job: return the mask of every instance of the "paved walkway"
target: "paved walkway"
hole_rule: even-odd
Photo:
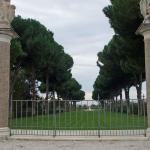
[[[150,141],[136,141],[138,142],[133,141],[127,142],[128,141],[123,142],[119,141],[113,142],[106,142],[86,141],[88,142],[84,141],[79,142],[75,141],[68,141],[64,142],[58,141],[21,141],[17,141],[11,140],[13,141],[0,141],[0,150],[150,150]]]

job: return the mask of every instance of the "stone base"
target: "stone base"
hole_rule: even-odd
[[[6,128],[0,128],[0,139],[4,140],[2,139],[8,139],[8,138],[10,135],[10,130],[7,126]]]
[[[148,128],[146,132],[146,137],[149,137],[150,139],[150,128]]]

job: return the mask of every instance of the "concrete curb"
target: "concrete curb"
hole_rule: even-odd
[[[139,136],[135,137],[137,136],[132,137],[130,136],[131,137],[127,136],[111,136],[113,137],[107,136],[109,137],[105,136],[98,138],[100,137],[83,137],[79,136],[81,137],[74,136],[76,137],[68,136],[58,136],[60,137],[56,136],[58,137],[46,136],[12,136],[8,138],[10,139],[8,140],[18,140],[33,141],[150,141],[150,139],[147,137]]]

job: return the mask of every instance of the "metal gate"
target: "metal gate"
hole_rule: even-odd
[[[146,101],[144,100],[96,100],[98,101],[92,100],[51,100],[47,101],[43,100],[13,100],[11,103],[10,117],[10,121],[11,135],[29,135],[52,136],[100,136],[122,136],[145,135],[147,127],[147,112]]]

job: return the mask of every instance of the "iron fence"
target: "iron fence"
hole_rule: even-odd
[[[146,100],[128,100],[130,101],[122,100],[102,100],[98,101],[92,100],[47,100],[49,101],[43,100],[13,100],[11,103],[10,117],[10,121],[11,135],[34,135],[57,136],[114,136],[145,135],[147,126],[147,113]]]

